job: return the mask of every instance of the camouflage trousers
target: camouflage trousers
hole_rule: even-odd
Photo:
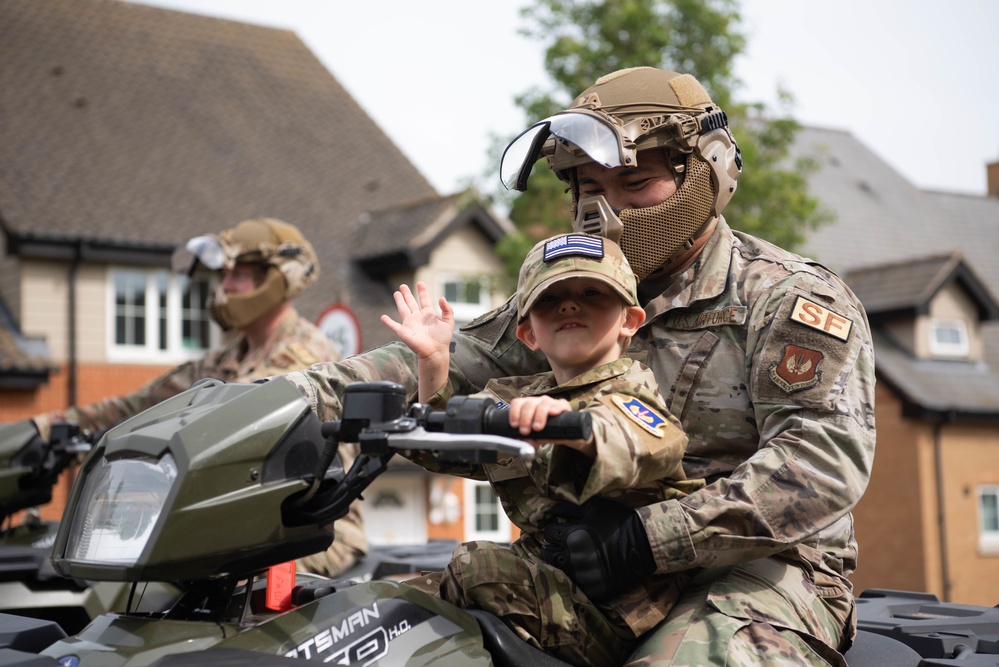
[[[625,664],[629,667],[647,666],[700,667],[707,665],[754,666],[846,665],[840,652],[848,649],[855,634],[855,619],[852,593],[838,585],[818,586],[800,567],[775,558],[765,558],[732,568],[708,571],[693,579],[684,589],[682,596],[665,621],[644,636],[640,647]]]
[[[620,666],[638,643],[625,625],[614,623],[594,604],[587,599],[561,570],[550,566],[515,543],[509,548],[481,541],[462,544],[456,549],[445,572],[425,575],[408,583],[463,608],[479,608],[497,615],[522,638],[535,647],[573,665]]]

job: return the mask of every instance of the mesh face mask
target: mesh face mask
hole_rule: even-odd
[[[618,215],[619,224],[609,218],[613,213],[606,204],[595,207],[586,199],[578,203],[573,227],[575,231],[604,235],[618,242],[639,281],[653,273],[678,254],[689,248],[692,241],[713,217],[711,213],[716,197],[712,183],[710,166],[695,156],[689,156],[684,182],[671,197],[659,204],[648,208],[622,210]]]
[[[239,293],[227,293],[220,284],[209,294],[206,304],[206,309],[213,320],[225,331],[243,330],[263,315],[285,300],[286,282],[280,271],[273,267],[269,267],[261,284],[251,292]]]

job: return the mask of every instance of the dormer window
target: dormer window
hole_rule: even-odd
[[[488,311],[491,306],[487,279],[481,276],[470,276],[449,275],[441,277],[442,293],[454,310],[456,323],[460,324],[469,322]]]
[[[969,343],[967,327],[964,320],[954,320],[934,319],[931,324],[930,352],[935,356],[954,357],[967,357],[969,353]]]

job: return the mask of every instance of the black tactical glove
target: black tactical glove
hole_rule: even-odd
[[[34,422],[30,418],[11,423],[0,424],[0,462],[4,468],[24,467],[33,469],[38,468],[45,457],[48,447],[48,443],[40,437],[38,430]]]
[[[44,477],[45,464],[49,457],[49,444],[41,438],[33,421],[26,419],[14,423],[0,424],[0,480],[3,491],[0,495],[0,520],[19,510],[47,503],[51,500],[51,486]]]
[[[635,511],[601,498],[593,498],[581,506],[565,503],[558,505],[553,513],[556,518],[543,527],[546,544],[542,548],[542,557],[548,563],[565,571],[593,602],[605,602],[638,586],[644,579],[655,571],[655,560],[643,526]]]

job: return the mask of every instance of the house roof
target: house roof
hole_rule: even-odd
[[[356,260],[349,263],[353,285],[363,285],[349,294],[349,304],[362,324],[362,347],[368,348],[397,340],[394,334],[378,320],[382,314],[394,312],[392,293],[399,285],[386,282],[388,275],[397,271],[408,271],[427,262],[430,253],[448,236],[462,226],[470,225],[478,229],[490,240],[495,241],[512,229],[512,223],[483,205],[477,193],[472,190],[446,197],[425,198],[362,214],[352,238]]]
[[[870,311],[876,327],[876,315],[897,308],[916,308],[947,280],[959,279],[970,289],[984,315],[994,319],[999,280],[999,199],[919,190],[847,131],[804,127],[795,139],[794,155],[815,157],[820,168],[809,176],[810,191],[835,213],[836,221],[809,234],[804,252],[843,275]],[[927,410],[958,414],[999,415],[999,322],[993,320],[981,324],[985,363],[915,359],[877,335],[876,354],[879,376]]]
[[[988,289],[967,264],[958,250],[950,254],[924,258],[914,258],[908,261],[853,270],[843,277],[863,303],[870,320],[901,314],[913,316],[928,314],[931,300],[944,287],[952,283],[959,283],[975,302],[981,320],[989,320],[999,318],[999,307]]]
[[[493,243],[515,230],[513,224],[508,220],[497,215],[482,205],[482,199],[473,189],[456,195],[425,199],[363,214],[360,219],[354,245],[355,256],[364,270],[372,276],[382,276],[398,270],[415,268],[426,264],[432,251],[457,228],[470,224],[475,226]]]
[[[913,416],[930,416],[952,420],[961,418],[999,420],[999,375],[994,366],[984,362],[971,363],[962,361],[924,360],[916,359],[887,336],[875,330],[874,337],[878,377],[889,384],[903,400],[906,414]]]
[[[171,249],[191,236],[232,226],[242,219],[266,215],[296,224],[316,248],[322,264],[321,279],[295,303],[306,316],[314,318],[335,294],[357,290],[348,267],[352,246],[348,241],[362,212],[437,195],[430,184],[292,32],[111,0],[4,0],[0,5],[0,88],[0,223],[10,252],[28,256],[68,257],[75,253],[94,261],[135,261],[167,263]]]

